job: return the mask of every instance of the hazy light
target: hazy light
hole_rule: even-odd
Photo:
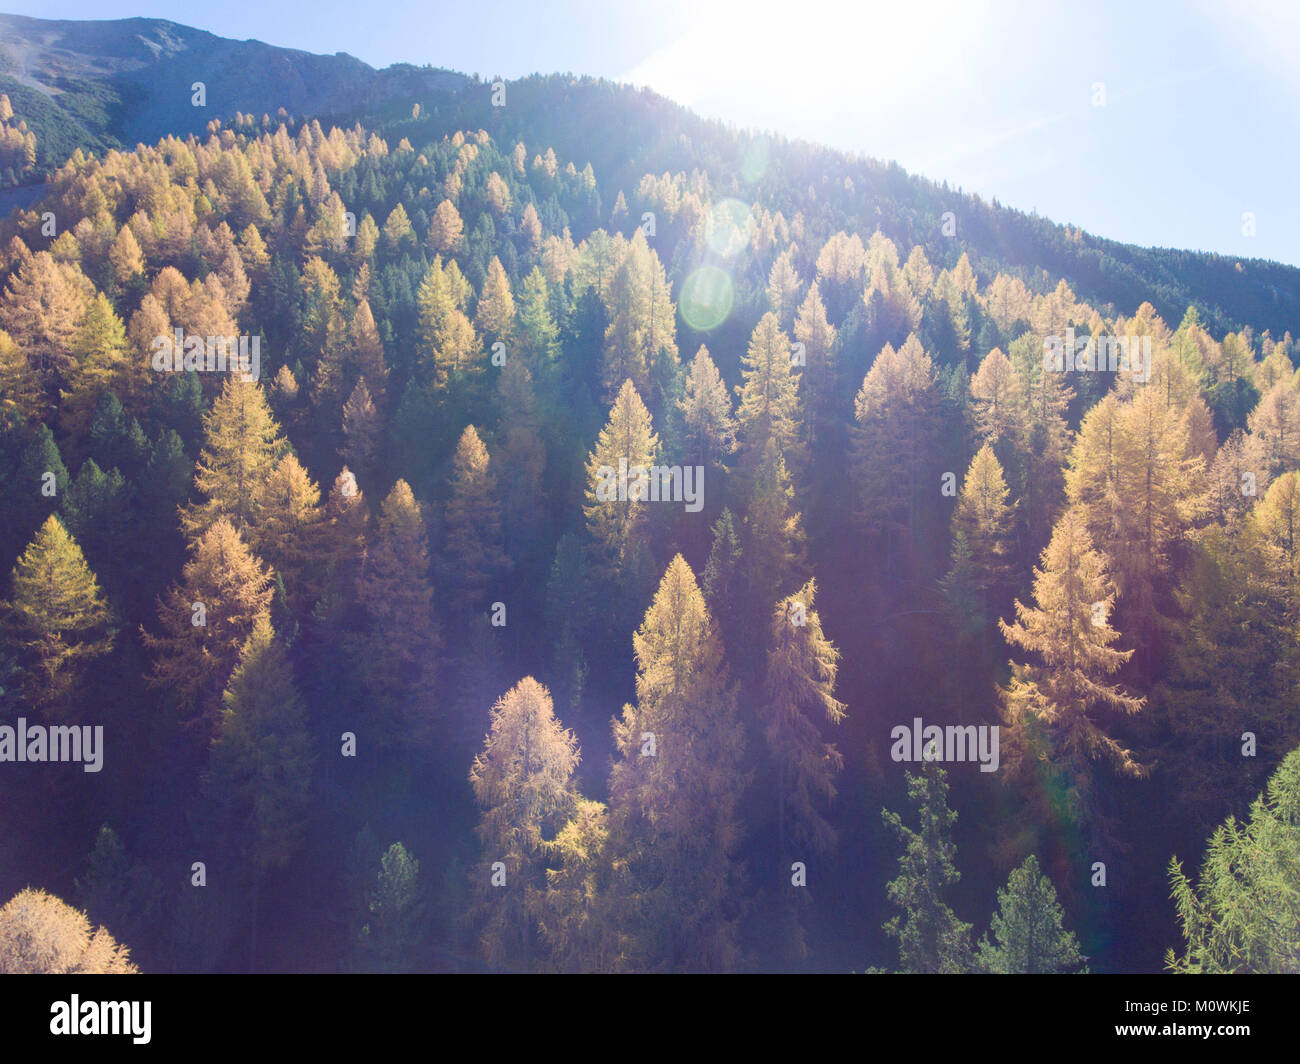
[[[728,198],[714,203],[706,226],[706,239],[709,246],[715,253],[725,258],[731,258],[745,250],[750,244],[755,226],[750,207],[739,200]]]
[[[695,331],[709,331],[721,325],[729,316],[734,300],[734,291],[731,279],[726,272],[715,266],[707,265],[694,270],[685,280],[678,303],[680,313],[684,321]]]

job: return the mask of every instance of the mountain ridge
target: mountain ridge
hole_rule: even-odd
[[[965,250],[981,274],[1009,269],[1037,291],[1063,277],[1081,295],[1129,314],[1147,300],[1168,320],[1177,321],[1190,305],[1219,331],[1251,328],[1300,334],[1300,268],[1266,260],[1120,243],[911,174],[896,164],[704,118],[646,88],[567,74],[534,75],[508,82],[509,107],[493,107],[489,83],[445,68],[399,64],[377,69],[345,52],[323,55],[249,39],[239,41],[163,19],[56,21],[0,13],[0,87],[38,135],[38,172],[49,173],[78,148],[97,152],[154,142],[168,135],[202,135],[214,118],[284,114],[346,125],[358,122],[385,135],[424,144],[456,129],[484,128],[495,138],[545,144],[592,164],[605,202],[612,202],[619,190],[631,195],[643,174],[705,171],[719,194],[769,197],[768,208],[789,209],[813,190],[817,211],[830,215],[835,226],[867,236],[878,227],[905,246],[921,245],[935,261],[950,267]],[[746,153],[760,146],[780,178],[745,180]],[[939,234],[947,211],[958,219],[957,240]],[[192,105],[194,83],[203,82],[206,106]],[[25,204],[27,196],[0,201],[0,209]],[[411,117],[411,103],[422,103],[423,118]]]

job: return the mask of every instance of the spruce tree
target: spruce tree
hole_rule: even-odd
[[[1036,857],[1031,855],[1010,874],[1006,886],[997,891],[998,910],[992,916],[990,933],[979,945],[977,958],[979,970],[992,974],[1051,974],[1087,972],[1075,935],[1063,928],[1064,915],[1051,881],[1040,870]]]
[[[906,849],[899,859],[899,875],[887,884],[888,899],[902,911],[885,923],[884,929],[898,944],[901,971],[914,974],[959,974],[971,969],[971,925],[960,921],[943,898],[943,891],[961,879],[954,862],[956,849],[949,834],[958,814],[947,806],[947,772],[929,760],[919,774],[907,773],[908,797],[915,810],[919,831],[911,830],[897,813],[882,810],[885,824],[895,832]]]

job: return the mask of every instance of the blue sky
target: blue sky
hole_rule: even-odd
[[[1296,189],[1300,69],[1292,57],[1300,40],[1300,5],[1293,0],[1033,2],[1029,0],[915,0],[887,3],[818,0],[531,2],[330,3],[226,1],[208,6],[110,0],[0,0],[6,11],[48,18],[162,17],[232,37],[326,53],[346,51],[377,67],[402,60],[509,78],[535,72],[569,71],[647,85],[703,114],[897,162],[914,172],[1122,241],[1300,262],[1300,210]]]

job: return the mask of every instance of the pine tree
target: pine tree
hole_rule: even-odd
[[[504,432],[504,446],[500,452],[499,482],[502,504],[506,556],[516,562],[539,542],[544,513],[541,501],[542,484],[547,462],[547,451],[540,432],[541,424],[532,375],[522,359],[509,359],[502,368],[497,384],[498,418],[499,432]]]
[[[1036,655],[1040,664],[1011,662],[1012,680],[1001,692],[1003,713],[1016,744],[1028,749],[1043,745],[1042,756],[1064,769],[1076,809],[1086,820],[1092,810],[1091,762],[1104,759],[1123,775],[1143,776],[1148,769],[1099,725],[1095,714],[1104,709],[1133,715],[1142,709],[1146,700],[1130,695],[1106,680],[1134,654],[1110,647],[1120,635],[1107,621],[1116,596],[1104,558],[1094,547],[1080,512],[1071,508],[1062,516],[1034,574],[1034,607],[1015,601],[1015,623],[998,622],[1007,644]]]
[[[463,223],[460,215],[455,206],[450,200],[444,199],[434,211],[429,234],[429,243],[436,255],[451,254],[458,250],[463,236]]]
[[[273,575],[245,544],[228,519],[220,517],[191,544],[191,558],[183,568],[181,581],[157,601],[162,634],[157,636],[142,629],[142,637],[154,660],[146,682],[174,698],[183,723],[194,724],[204,747],[215,732],[219,717],[219,698],[258,619],[269,609],[273,592]]]
[[[118,566],[128,553],[130,532],[129,507],[130,494],[124,478],[116,468],[105,474],[93,459],[87,459],[62,498],[62,508],[68,531],[87,552],[97,567],[110,573],[110,586],[115,593],[121,589]]]
[[[249,532],[250,548],[271,565],[284,580],[291,609],[298,618],[305,617],[321,593],[321,551],[324,516],[319,488],[295,456],[287,453],[277,464],[257,491],[258,522]]]
[[[799,309],[794,324],[794,338],[803,348],[805,366],[801,375],[805,406],[809,415],[809,429],[816,429],[818,424],[830,420],[834,414],[833,407],[837,374],[835,353],[836,331],[829,323],[818,283],[814,282]]]
[[[761,461],[755,472],[747,509],[745,528],[744,572],[749,601],[748,616],[761,616],[770,604],[787,592],[802,575],[806,565],[805,540],[800,513],[795,509],[792,482],[775,440],[769,440]]]
[[[202,535],[220,518],[228,519],[236,531],[243,535],[262,519],[258,500],[262,486],[288,448],[271,413],[260,384],[232,375],[226,379],[221,393],[204,419],[204,443],[199,455],[195,477],[195,487],[203,500],[182,509],[181,526],[192,540]]]
[[[1181,621],[1173,633],[1168,677],[1152,693],[1160,745],[1154,750],[1161,767],[1180,782],[1175,798],[1183,816],[1208,833],[1227,811],[1244,809],[1267,782],[1267,772],[1300,742],[1300,720],[1295,712],[1300,649],[1290,635],[1299,619],[1291,559],[1263,527],[1281,518],[1277,531],[1284,530],[1288,507],[1268,508],[1264,499],[1250,518],[1226,528],[1212,525],[1199,534],[1175,594]],[[1257,735],[1257,756],[1243,758],[1243,732]],[[1274,502],[1283,502],[1290,493],[1285,491]]]
[[[373,971],[391,973],[411,971],[426,931],[426,918],[419,880],[419,863],[400,842],[395,842],[383,854],[374,887],[367,894],[368,919],[361,929],[360,937],[367,968]]]
[[[529,675],[499,699],[492,708],[490,728],[481,752],[476,756],[469,777],[481,814],[477,829],[482,855],[475,882],[481,926],[479,942],[486,960],[492,965],[524,969],[535,967],[540,959],[536,927],[546,891],[546,849],[576,810],[578,797],[572,777],[579,761],[578,740],[556,720],[549,691]],[[504,863],[505,886],[492,885],[495,863]]]
[[[820,854],[833,850],[836,834],[817,806],[829,803],[836,795],[835,778],[843,766],[843,758],[833,744],[823,743],[818,718],[824,714],[828,723],[839,724],[844,719],[846,706],[834,697],[840,653],[825,636],[815,607],[816,583],[812,579],[792,595],[776,603],[772,614],[764,696],[761,715],[768,752],[776,765],[776,785],[779,873],[790,869],[793,857],[802,857],[808,849]],[[797,903],[803,892],[790,891],[793,954],[802,957],[808,953],[797,920]]]
[[[713,527],[713,539],[704,574],[703,588],[710,614],[718,619],[726,638],[730,635],[726,630],[729,622],[737,617],[740,612],[742,589],[741,574],[743,551],[730,508],[724,507]],[[727,645],[732,646],[732,640],[727,638]]]
[[[399,479],[384,501],[376,534],[367,551],[358,576],[357,599],[363,614],[358,630],[349,640],[351,653],[361,666],[361,683],[369,733],[378,747],[388,749],[404,737],[408,743],[426,744],[433,738],[434,682],[440,642],[432,611],[433,589],[428,579],[429,563],[425,523],[409,486]]]
[[[1009,592],[1012,575],[1010,562],[1013,507],[1008,501],[1009,491],[1000,465],[991,446],[986,442],[973,459],[964,479],[952,523],[954,544],[960,541],[966,554],[963,560],[968,580],[964,581],[959,594],[972,596],[979,604],[982,617],[987,618],[1000,611],[1003,595]],[[954,569],[950,570],[949,581],[957,580],[957,558],[954,550]]]
[[[740,398],[737,420],[739,424],[742,466],[751,476],[763,458],[768,442],[773,441],[781,455],[792,460],[798,455],[797,444],[801,414],[798,391],[799,378],[794,370],[789,337],[781,330],[776,314],[765,314],[753,331],[742,367],[743,384],[737,388]]]
[[[901,971],[914,974],[959,974],[971,969],[970,925],[959,920],[943,898],[943,890],[961,879],[954,862],[956,850],[949,833],[958,816],[947,805],[947,773],[934,762],[928,760],[920,774],[907,773],[908,797],[916,811],[919,832],[906,827],[898,813],[882,810],[884,823],[896,833],[906,848],[899,860],[899,875],[887,884],[888,899],[902,911],[885,923],[884,930],[898,942]]]
[[[652,428],[651,417],[631,380],[626,380],[616,397],[609,418],[588,458],[586,469],[588,486],[583,509],[588,531],[600,555],[602,566],[609,571],[621,571],[634,560],[643,543],[647,501],[635,496],[636,466],[648,470],[655,460],[659,441]],[[626,498],[618,498],[618,484],[622,469],[627,470],[628,484]]]
[[[708,468],[721,464],[735,448],[735,422],[732,416],[730,400],[725,383],[712,360],[706,347],[702,345],[694,358],[685,386],[685,395],[678,405],[683,415],[688,436],[687,450],[684,456],[687,461],[698,463]]]
[[[740,958],[736,921],[736,900],[740,885],[735,853],[741,837],[736,808],[749,779],[740,762],[743,745],[733,692],[729,687],[721,643],[689,564],[679,555],[672,560],[635,637],[637,705],[626,705],[613,728],[619,755],[610,776],[611,836],[617,839],[625,871],[620,889],[626,933],[634,938],[623,947],[634,968],[722,971],[734,969]]]
[[[607,399],[613,397],[624,380],[631,380],[639,393],[648,394],[655,365],[663,358],[676,365],[678,354],[674,333],[675,312],[665,271],[657,255],[647,244],[643,231],[638,228],[612,278],[606,303],[610,311],[610,321],[606,331],[602,381]]]
[[[311,796],[310,789],[313,760],[305,707],[297,692],[288,660],[266,614],[258,618],[223,695],[223,707],[206,784],[232,835],[233,846],[250,865],[253,895],[251,964],[256,967],[257,901],[261,882],[269,871],[286,865],[304,843]]]
[[[450,495],[445,514],[445,546],[443,556],[443,584],[450,615],[458,618],[461,627],[468,622],[469,616],[485,604],[485,596],[495,580],[506,568],[507,560],[502,550],[501,509],[496,478],[490,467],[489,452],[471,424],[463,431],[454,456]]]
[[[135,974],[139,969],[130,961],[128,948],[119,944],[105,928],[93,926],[84,914],[42,890],[26,887],[0,908],[0,974],[57,974],[76,975]]]
[[[348,465],[354,467],[365,476],[373,469],[382,432],[382,421],[363,376],[357,383],[342,410],[342,425],[344,441],[340,454]]]
[[[1192,884],[1176,859],[1170,859],[1169,876],[1185,943],[1181,956],[1169,949],[1165,968],[1182,974],[1295,973],[1300,967],[1300,903],[1295,888],[1300,870],[1300,750],[1289,752],[1251,808],[1245,823],[1230,817],[1210,838],[1198,883]]]
[[[490,345],[494,341],[511,341],[515,325],[515,305],[509,280],[499,258],[494,256],[489,266],[477,307],[475,323]]]
[[[938,400],[937,381],[930,358],[913,334],[898,352],[888,343],[878,355],[855,398],[854,466],[859,490],[858,516],[869,531],[884,536],[890,545],[905,534],[909,540],[914,533],[921,492],[933,493],[932,483],[922,474],[935,438],[934,416]]]
[[[12,597],[3,604],[4,627],[10,644],[18,650],[24,668],[21,688],[26,704],[48,716],[64,708],[64,703],[87,664],[111,650],[114,639],[109,609],[76,541],[70,537],[58,517],[50,515],[18,560],[11,575]]]
[[[1053,974],[1087,972],[1074,934],[1063,929],[1063,914],[1053,884],[1040,870],[1036,857],[1032,855],[1011,872],[1006,886],[997,892],[998,911],[993,914],[990,934],[980,944],[978,950],[978,967],[985,972],[995,974]]]

